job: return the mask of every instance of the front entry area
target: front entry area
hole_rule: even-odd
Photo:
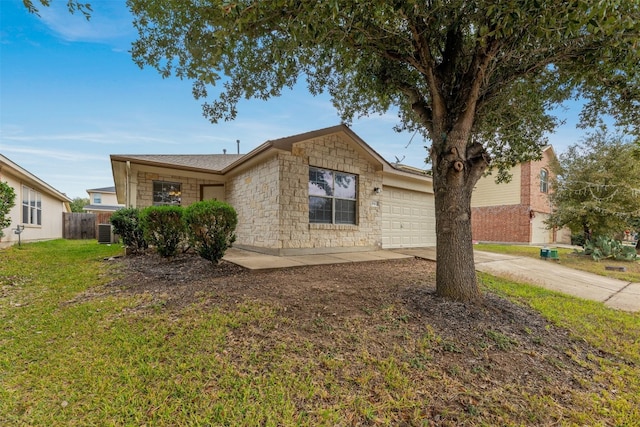
[[[224,184],[205,184],[201,185],[200,192],[200,200],[212,200],[225,201],[225,188]]]

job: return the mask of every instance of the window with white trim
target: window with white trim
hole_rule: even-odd
[[[160,181],[153,181],[153,205],[181,205],[181,183]]]
[[[102,198],[102,194],[100,193],[93,193],[93,204],[97,205],[103,203],[101,202]]]
[[[42,225],[42,197],[39,192],[29,187],[22,185],[22,223],[28,225]]]
[[[548,193],[548,171],[545,169],[541,169],[540,174],[540,191],[543,193]]]
[[[309,222],[314,223],[337,224],[356,224],[357,188],[357,175],[311,167],[309,169]]]

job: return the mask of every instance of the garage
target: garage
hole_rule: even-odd
[[[531,237],[530,242],[534,244],[546,244],[554,242],[553,230],[547,228],[545,221],[549,218],[549,214],[538,212],[536,212],[531,221]]]
[[[382,214],[382,245],[384,249],[432,246],[436,246],[434,197],[431,193],[416,191],[395,187],[385,186],[383,189],[381,210]]]

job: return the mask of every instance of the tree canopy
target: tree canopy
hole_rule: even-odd
[[[634,226],[640,217],[640,162],[633,157],[634,146],[619,135],[613,135],[602,129],[591,134],[580,143],[572,146],[559,158],[559,167],[552,197],[555,210],[550,219],[550,224],[561,227],[567,226],[575,233],[584,233],[593,237],[602,235],[610,237]]]
[[[461,300],[476,300],[480,296],[475,277],[470,218],[470,199],[474,185],[490,165],[502,170],[519,162],[539,157],[546,133],[552,131],[559,121],[549,113],[553,107],[577,96],[587,100],[582,115],[584,125],[594,125],[602,113],[608,114],[628,132],[638,134],[640,91],[640,3],[634,0],[406,0],[402,1],[372,0],[367,2],[339,0],[307,1],[285,0],[186,2],[179,0],[128,0],[139,34],[131,55],[140,66],[152,65],[165,77],[172,75],[192,80],[194,97],[205,100],[203,113],[213,121],[234,119],[241,98],[267,98],[279,95],[284,88],[292,88],[302,77],[313,95],[327,90],[342,118],[347,122],[357,116],[388,111],[393,106],[399,110],[399,128],[419,131],[431,141],[429,153],[433,169],[438,254],[437,273],[437,294]],[[223,86],[210,100],[209,91],[219,82]]]
[[[423,131],[433,141],[434,149],[447,145],[442,135],[467,125],[472,139],[488,146],[495,162],[513,163],[538,153],[544,132],[552,130],[556,120],[547,113],[552,106],[578,95],[588,100],[583,114],[584,124],[595,124],[599,113],[611,114],[629,131],[637,131],[640,84],[638,73],[640,42],[640,5],[632,0],[583,1],[497,0],[367,1],[219,1],[189,4],[176,0],[128,0],[140,35],[132,51],[137,64],[154,66],[165,76],[173,75],[194,80],[194,96],[205,99],[212,84],[222,80],[224,89],[217,99],[205,104],[205,114],[214,121],[233,118],[237,115],[236,104],[242,97],[264,99],[279,95],[283,88],[292,86],[304,75],[312,94],[328,89],[340,114],[347,121],[358,115],[385,111],[394,105],[400,109],[400,126]]]
[[[69,12],[73,14],[77,12],[81,13],[86,19],[90,19],[92,9],[90,3],[83,3],[77,0],[66,0],[67,4],[67,8]],[[39,13],[39,8],[34,0],[22,0],[24,5],[30,13],[38,15]],[[41,6],[47,7],[51,5],[51,0],[37,0]]]
[[[640,2],[633,0],[379,0],[366,1],[342,0],[305,1],[297,0],[215,0],[204,2],[176,0],[128,0],[139,36],[131,52],[137,65],[154,67],[165,77],[173,75],[193,81],[193,96],[204,101],[203,112],[212,122],[236,118],[238,101],[244,98],[270,99],[304,78],[312,95],[328,91],[338,112],[346,123],[358,116],[384,112],[395,106],[399,113],[398,128],[419,131],[432,142],[429,148],[435,197],[438,256],[437,294],[466,301],[480,298],[475,276],[470,218],[470,200],[474,185],[489,166],[503,171],[518,162],[539,158],[546,136],[559,122],[550,112],[564,101],[579,97],[586,102],[581,116],[584,127],[596,125],[603,114],[609,114],[624,131],[640,138]],[[223,87],[210,98],[209,93],[218,83]],[[76,0],[68,0],[68,5],[82,5]]]
[[[71,200],[73,201],[70,204],[71,212],[75,212],[80,213],[84,212],[83,208],[91,203],[90,202],[90,198],[85,198],[77,197]]]

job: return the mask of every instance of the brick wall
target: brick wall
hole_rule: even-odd
[[[529,242],[530,236],[530,219],[528,207],[523,205],[508,205],[506,206],[497,206],[472,208],[472,239],[479,241],[506,242]]]
[[[551,164],[554,160],[552,150],[548,149],[543,152],[543,158],[539,161],[528,162],[520,165],[519,194],[520,192],[519,203],[488,206],[479,206],[479,202],[472,209],[472,234],[474,240],[483,241],[525,243],[529,243],[533,240],[539,240],[543,243],[553,239],[553,233],[540,230],[541,226],[536,223],[535,237],[532,233],[532,214],[539,218],[546,217],[551,211],[551,206],[549,202],[549,193],[540,192],[540,173],[543,168],[547,170],[549,181],[548,191],[550,191],[550,185],[553,175],[551,169]],[[490,191],[495,192],[503,192],[502,184],[498,185],[494,184]],[[549,233],[550,237],[540,237]]]
[[[551,190],[550,186],[553,175],[551,169],[552,155],[552,151],[549,149],[544,152],[541,160],[529,162],[522,165],[521,189],[522,195],[521,203],[531,207],[531,209],[537,212],[547,213],[551,213],[551,206],[549,200],[549,193]],[[544,168],[548,174],[548,193],[541,192],[540,172]]]

